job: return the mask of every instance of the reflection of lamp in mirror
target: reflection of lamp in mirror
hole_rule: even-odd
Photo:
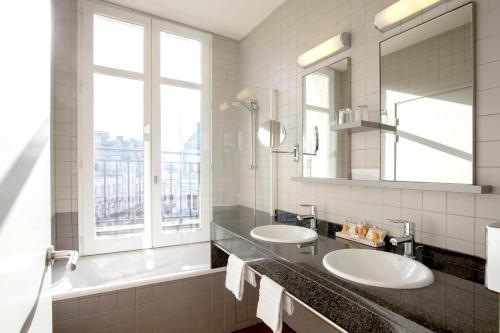
[[[377,29],[381,31],[386,31],[400,23],[422,13],[423,11],[427,10],[448,0],[399,0],[399,1],[377,13],[374,18],[374,24]]]
[[[223,112],[229,110],[230,108],[230,107],[229,103],[225,102],[224,102],[220,104],[219,107],[219,111]]]
[[[302,67],[306,67],[315,63],[327,57],[345,50],[350,47],[351,37],[349,32],[344,32],[339,34],[320,44],[306,52],[300,55],[297,59],[297,63]]]
[[[236,96],[236,100],[242,101],[243,100],[250,98],[252,96],[252,92],[251,92],[250,88],[243,88]]]

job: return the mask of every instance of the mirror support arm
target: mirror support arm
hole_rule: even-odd
[[[299,144],[297,143],[293,145],[292,151],[285,151],[275,150],[271,150],[272,153],[285,154],[292,154],[295,162],[299,162]]]

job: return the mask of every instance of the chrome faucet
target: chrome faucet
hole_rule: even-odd
[[[400,223],[404,224],[404,234],[400,237],[391,237],[390,242],[393,246],[397,246],[398,244],[403,243],[404,245],[404,256],[413,259],[415,258],[415,252],[414,231],[415,223],[410,221],[393,219],[388,219],[388,221],[395,223]]]
[[[317,230],[317,225],[316,210],[316,206],[311,204],[302,204],[299,206],[304,207],[309,207],[310,209],[310,214],[306,215],[297,215],[297,219],[298,221],[302,221],[309,220],[310,222],[310,229],[315,230]]]

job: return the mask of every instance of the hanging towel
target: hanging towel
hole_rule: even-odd
[[[260,282],[259,299],[257,309],[257,317],[263,320],[264,323],[275,333],[281,333],[282,327],[282,299],[284,295],[284,288],[263,274]]]
[[[255,273],[251,270],[247,268],[245,270],[245,281],[249,283],[251,286],[255,287],[257,286]]]
[[[293,300],[285,293],[283,293],[282,298],[282,309],[290,316],[292,315],[294,311],[294,307]]]
[[[244,261],[232,254],[230,254],[228,261],[226,272],[226,279],[225,284],[226,288],[232,292],[239,301],[242,301],[244,287],[246,264]]]

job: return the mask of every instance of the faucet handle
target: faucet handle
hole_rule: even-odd
[[[315,215],[316,209],[316,205],[312,204],[300,204],[301,207],[305,207],[310,208],[310,213],[311,215]]]

